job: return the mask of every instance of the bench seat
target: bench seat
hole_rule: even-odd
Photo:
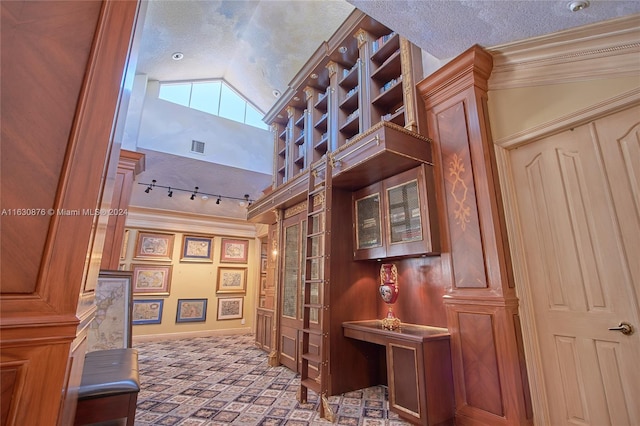
[[[140,391],[138,364],[138,353],[136,349],[127,348],[123,349],[113,349],[90,352],[86,354],[80,387],[78,393],[78,401],[74,426],[85,425],[112,420],[127,418],[127,425],[134,425],[138,392]]]

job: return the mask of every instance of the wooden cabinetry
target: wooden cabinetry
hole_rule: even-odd
[[[429,197],[433,197],[433,183],[424,164],[354,192],[353,197],[354,237],[354,260],[390,258],[394,257],[437,254],[439,246],[435,212],[429,210],[430,203],[425,202]]]
[[[13,1],[0,3],[2,35],[1,104],[11,106],[2,110],[2,173],[0,181],[0,203],[6,214],[2,214],[0,273],[2,287],[0,297],[0,378],[2,386],[0,405],[0,425],[67,425],[73,422],[85,351],[88,326],[95,312],[93,293],[98,275],[107,217],[83,213],[105,206],[103,202],[112,198],[105,182],[114,181],[119,147],[112,138],[120,137],[113,128],[114,117],[127,109],[126,89],[133,75],[135,53],[131,41],[141,6],[137,1],[49,2]]]
[[[413,131],[417,130],[415,119],[415,88],[412,84],[414,74],[421,75],[421,60],[415,60],[411,53],[416,47],[388,28],[359,11],[355,11],[333,37],[322,45],[312,56],[309,61],[293,79],[288,89],[265,117],[265,121],[272,124],[276,148],[274,169],[276,174],[275,187],[280,186],[307,170],[311,164],[319,160],[324,155],[350,143],[373,125],[382,121],[390,122]]]
[[[408,324],[403,324],[399,331],[383,330],[380,319],[371,321],[356,321],[343,323],[345,337],[384,346],[386,354],[387,377],[390,409],[409,421],[422,425],[452,425],[454,418],[454,399],[449,338],[448,329]]]

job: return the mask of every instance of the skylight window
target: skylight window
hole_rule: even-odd
[[[267,130],[267,126],[262,120],[263,114],[224,82],[220,80],[213,81],[190,82],[172,83],[160,83],[159,98],[171,102],[242,123]]]

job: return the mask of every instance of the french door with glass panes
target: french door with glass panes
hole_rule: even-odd
[[[280,324],[279,337],[280,363],[294,371],[299,372],[301,363],[301,331],[303,327],[302,316],[302,306],[304,286],[302,285],[305,274],[306,228],[306,208],[303,212],[287,218],[283,222],[282,238],[281,277],[281,289],[279,301],[280,305]],[[311,326],[317,325],[317,312],[312,312]],[[319,342],[311,342],[311,346],[317,346]],[[318,296],[311,294],[312,300]]]

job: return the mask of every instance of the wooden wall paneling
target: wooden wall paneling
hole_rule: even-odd
[[[352,221],[343,219],[351,217],[352,191],[333,187],[332,192],[331,212],[333,216],[331,232],[331,267],[329,304],[330,338],[329,374],[330,378],[330,396],[379,384],[381,356],[384,360],[384,351],[370,351],[370,347],[344,337],[341,322],[372,319],[377,317],[379,274],[380,263],[374,262],[353,262],[353,242],[351,236],[354,231]]]
[[[63,399],[67,395],[66,388],[78,385],[82,362],[82,326],[76,315],[80,291],[89,274],[97,217],[85,212],[97,208],[101,202],[111,144],[112,130],[138,7],[138,1],[61,3],[19,1],[2,3],[2,99],[3,111],[2,139],[2,207],[6,209],[33,209],[34,214],[3,217],[2,238],[2,312],[0,318],[2,352],[0,366],[4,370],[17,362],[24,362],[26,366],[12,393],[3,391],[1,405],[10,407],[6,415],[8,425],[54,425],[62,416]]]
[[[441,220],[443,235],[442,271],[444,280],[450,282],[451,290],[444,298],[451,338],[454,378],[456,386],[456,423],[464,425],[529,425],[532,421],[526,374],[515,316],[518,304],[514,288],[493,150],[486,106],[487,81],[492,70],[492,57],[480,47],[474,46],[419,83],[417,87],[424,104],[429,135],[434,141],[435,170],[440,192],[438,201],[446,214]]]
[[[119,158],[115,180],[113,187],[113,194],[110,204],[101,206],[107,214],[108,220],[105,237],[104,248],[102,253],[101,270],[117,270],[119,265],[125,227],[126,218],[135,177],[145,169],[144,154],[126,150],[120,150]]]

